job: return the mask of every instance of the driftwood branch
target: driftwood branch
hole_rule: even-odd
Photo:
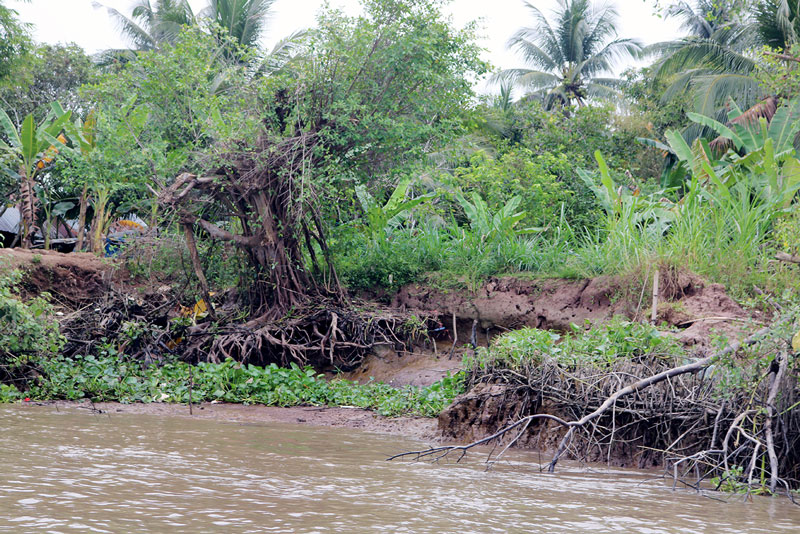
[[[770,56],[783,61],[800,63],[800,58],[786,54],[773,52],[765,52],[766,55]]]
[[[800,264],[800,256],[796,255],[789,254],[784,252],[778,252],[775,256],[777,260],[790,263]]]
[[[788,354],[781,352],[776,357],[776,362],[773,362],[773,369],[770,374],[770,383],[768,397],[766,402],[767,406],[767,410],[765,424],[766,446],[770,464],[770,479],[769,488],[772,493],[776,491],[779,480],[779,464],[774,444],[773,421],[775,414],[775,401],[780,388],[780,384],[783,377],[786,372],[788,364]]]

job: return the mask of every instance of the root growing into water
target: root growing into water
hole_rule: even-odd
[[[579,459],[587,457],[587,451],[595,451],[595,456],[610,459],[612,450],[634,446],[660,456],[666,475],[672,477],[674,486],[681,484],[699,491],[703,482],[712,487],[745,494],[788,492],[797,486],[800,460],[794,452],[800,440],[800,420],[791,413],[797,395],[795,378],[788,379],[791,350],[783,338],[768,348],[774,357],[766,372],[746,391],[738,391],[735,397],[721,400],[714,389],[711,368],[735,356],[740,349],[761,343],[792,323],[795,317],[787,317],[707,357],[679,366],[664,368],[664,363],[619,364],[611,370],[567,369],[553,362],[545,362],[526,373],[508,369],[497,369],[487,372],[493,383],[513,384],[512,390],[534,392],[533,408],[557,405],[571,412],[572,418],[560,417],[551,413],[534,413],[517,418],[489,435],[464,445],[450,445],[395,454],[389,460],[408,458],[417,461],[437,461],[453,456],[460,462],[474,447],[493,445],[486,459],[488,467],[499,460],[508,449],[530,435],[534,425],[541,427],[551,421],[566,429],[551,460],[541,468],[552,473],[565,453]],[[648,371],[650,375],[621,386]],[[657,443],[657,447],[643,447],[642,442]]]

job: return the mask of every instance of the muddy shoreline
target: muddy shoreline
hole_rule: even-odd
[[[370,411],[358,408],[305,406],[285,407],[220,403],[205,403],[193,405],[191,416],[188,405],[168,403],[139,403],[125,404],[113,402],[97,402],[54,401],[50,402],[26,402],[22,404],[32,410],[44,407],[54,407],[58,410],[70,411],[81,410],[104,416],[124,415],[128,414],[207,419],[244,424],[286,423],[322,427],[350,428],[366,432],[398,436],[432,442],[440,442],[441,438],[437,428],[437,419],[420,417],[385,417]]]

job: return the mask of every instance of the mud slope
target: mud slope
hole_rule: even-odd
[[[73,253],[65,254],[54,251],[18,249],[0,249],[0,271],[10,269],[19,269],[24,272],[23,287],[28,295],[34,296],[47,291],[53,298],[55,303],[64,305],[71,308],[76,308],[89,303],[104,295],[112,278],[116,280],[120,275],[111,262],[98,257],[90,253]]]
[[[481,330],[498,329],[494,332],[526,327],[566,330],[570,324],[596,323],[605,321],[618,314],[633,319],[640,319],[649,314],[650,294],[630,290],[626,281],[615,277],[601,277],[579,280],[550,279],[534,280],[505,277],[491,279],[475,292],[460,290],[446,290],[415,284],[403,287],[394,298],[393,306],[439,316],[444,326],[450,326],[453,314],[458,319],[459,340],[467,341],[473,320],[477,320]],[[698,277],[688,274],[665,273],[660,282],[662,289],[661,301],[658,308],[658,322],[662,321],[681,329],[679,337],[686,345],[704,349],[712,331],[737,337],[748,316],[740,306],[725,293],[723,286],[716,284],[708,284]]]

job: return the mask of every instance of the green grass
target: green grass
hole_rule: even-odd
[[[638,276],[654,264],[663,264],[696,273],[712,282],[724,284],[737,299],[750,297],[754,285],[777,294],[797,290],[797,267],[775,264],[774,252],[787,248],[774,228],[789,225],[792,229],[782,234],[794,235],[799,224],[790,214],[796,213],[796,205],[788,207],[764,200],[754,192],[756,187],[744,180],[723,193],[698,186],[678,203],[664,203],[654,200],[644,206],[631,202],[608,214],[601,227],[593,229],[573,229],[563,216],[540,235],[500,235],[487,239],[452,221],[448,224],[430,222],[409,228],[394,229],[382,240],[367,239],[353,228],[341,229],[335,235],[334,255],[338,271],[347,285],[354,289],[382,288],[392,291],[409,282],[426,282],[445,287],[475,289],[490,276],[521,275],[540,277],[586,278],[602,275]]]

